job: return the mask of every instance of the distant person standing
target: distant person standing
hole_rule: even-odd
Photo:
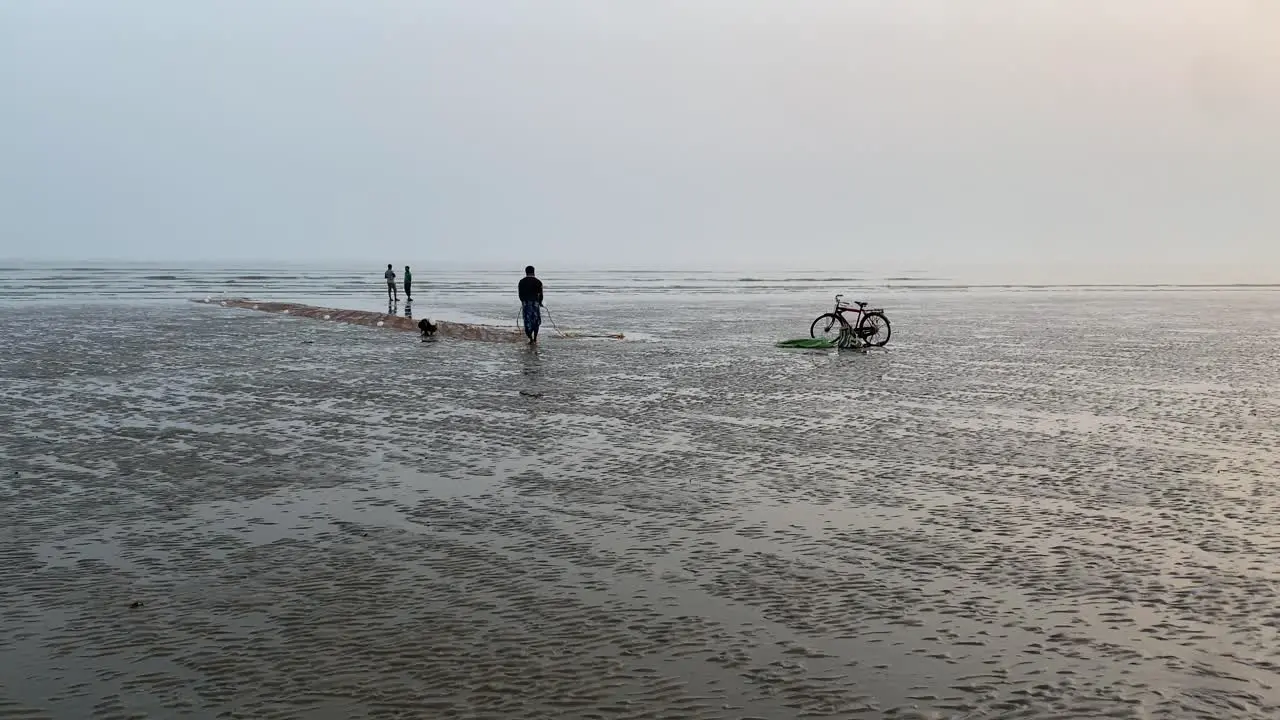
[[[406,265],[404,269],[403,284],[403,288],[405,291],[407,302],[412,302],[411,290],[412,278],[410,266]]]
[[[388,264],[384,276],[386,280],[388,297],[389,302],[398,301],[398,294],[396,284],[396,275],[391,264]]]
[[[518,285],[519,298],[522,304],[522,313],[524,329],[531,345],[536,344],[541,321],[541,307],[543,300],[543,284],[535,275],[535,268],[530,265],[525,268],[525,277],[521,279]]]

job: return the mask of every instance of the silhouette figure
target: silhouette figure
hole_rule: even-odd
[[[384,274],[387,284],[387,294],[389,303],[393,301],[398,301],[398,295],[396,283],[396,274],[393,269],[391,264],[388,264]]]

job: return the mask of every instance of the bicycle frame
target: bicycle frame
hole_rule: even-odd
[[[835,295],[835,307],[833,314],[845,325],[849,327],[856,327],[862,316],[866,313],[865,304],[852,306],[842,303],[843,295]],[[849,323],[843,315],[847,312],[851,312],[855,315],[855,319],[853,323]]]

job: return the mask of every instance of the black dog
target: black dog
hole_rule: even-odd
[[[421,337],[424,342],[433,337],[439,328],[427,318],[424,318],[418,322],[418,327],[421,333]]]

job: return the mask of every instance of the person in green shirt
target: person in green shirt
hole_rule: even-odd
[[[411,289],[412,278],[409,265],[404,267],[403,286],[406,296],[408,302],[412,302]]]

